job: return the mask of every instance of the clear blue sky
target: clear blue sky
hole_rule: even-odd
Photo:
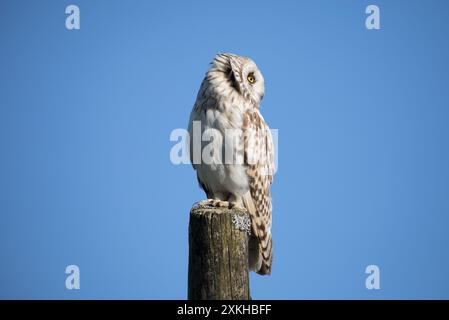
[[[205,196],[198,187],[193,169],[189,165],[174,166],[169,159],[171,130],[185,127],[200,83],[214,54],[225,51],[253,57],[266,78],[266,93],[261,109],[270,126],[279,130],[279,168],[273,184],[274,267],[272,277],[251,276],[252,295],[255,299],[338,298],[449,298],[449,62],[449,3],[445,1],[158,1],[0,1],[0,298],[185,298],[187,290],[187,241],[188,213],[192,204]],[[81,9],[81,30],[69,31],[65,28],[65,6],[75,2]],[[365,288],[365,266],[376,263],[381,269],[381,290],[371,292]],[[381,9],[381,31],[365,29],[365,7],[376,3]],[[81,290],[65,289],[65,266],[76,263],[81,269]]]

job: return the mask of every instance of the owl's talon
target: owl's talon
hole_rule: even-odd
[[[194,205],[194,208],[202,207],[203,208],[228,208],[230,207],[230,203],[227,201],[220,200],[216,199],[207,199],[199,202]]]
[[[229,205],[229,209],[237,209],[241,211],[246,211],[246,209],[236,202],[230,202]]]

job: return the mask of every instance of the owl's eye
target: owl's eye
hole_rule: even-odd
[[[253,73],[249,73],[247,77],[247,80],[252,84],[256,82],[254,81],[256,81]]]

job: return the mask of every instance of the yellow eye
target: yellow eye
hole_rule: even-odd
[[[249,73],[247,77],[247,79],[251,84],[255,83],[255,78],[253,73]]]

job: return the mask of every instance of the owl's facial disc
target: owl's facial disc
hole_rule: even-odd
[[[254,103],[259,104],[264,94],[264,79],[256,64],[249,58],[231,54],[220,54],[216,60],[221,63],[225,58],[229,64],[229,71],[225,68],[228,77],[229,83],[247,99],[251,99]]]

